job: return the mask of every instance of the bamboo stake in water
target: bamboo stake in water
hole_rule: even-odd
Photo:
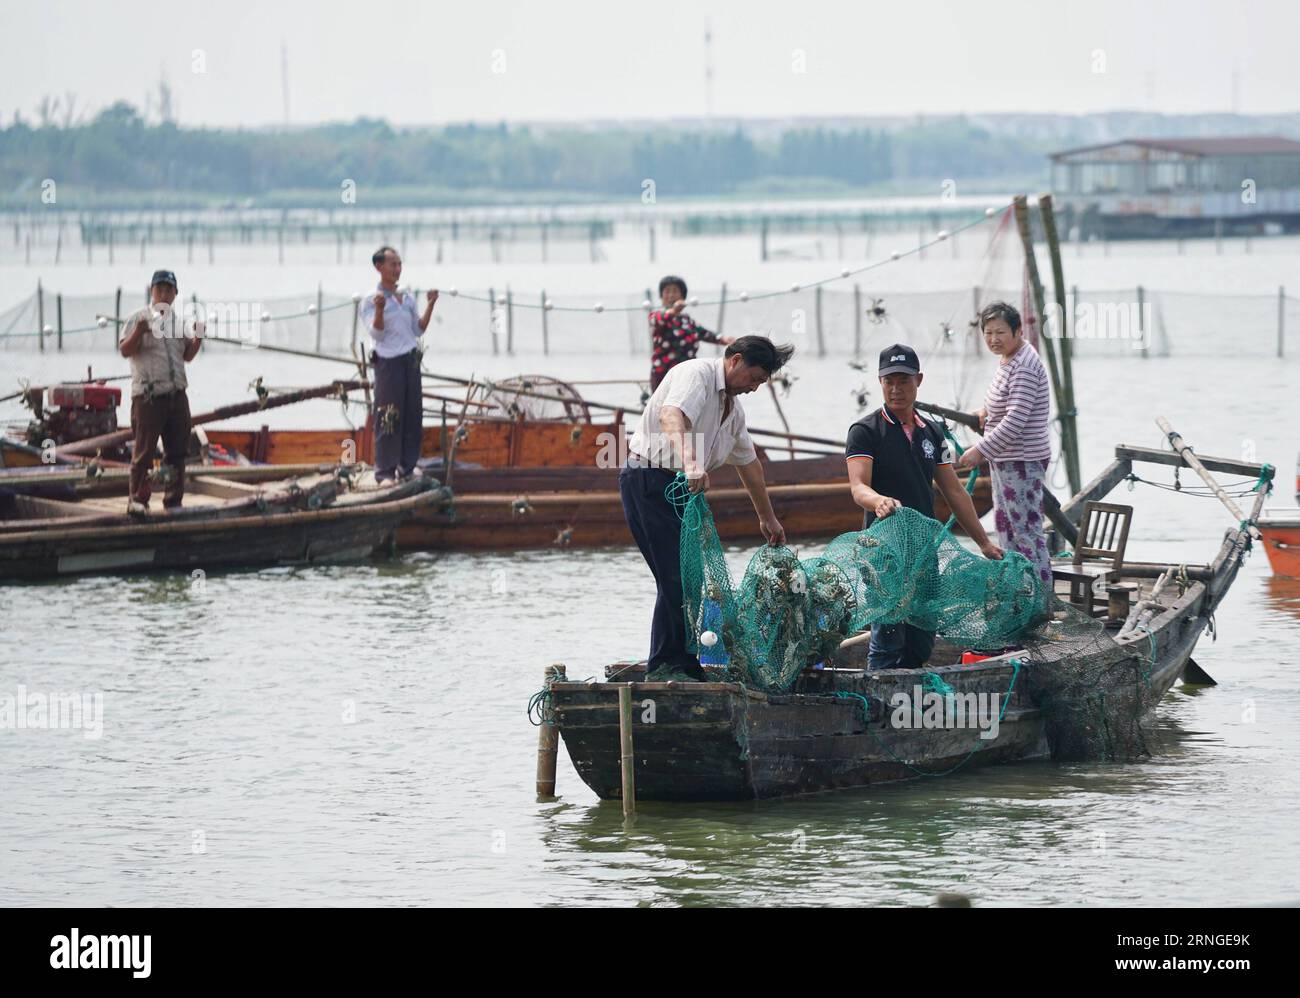
[[[634,816],[636,807],[635,792],[635,777],[633,747],[633,734],[632,687],[630,683],[620,684],[618,695],[621,763],[622,805],[624,817],[628,818]]]
[[[539,797],[555,797],[559,736],[559,731],[553,717],[547,714],[539,726],[536,783],[536,792]],[[565,665],[557,663],[546,667],[544,685],[548,691],[554,682],[566,680]]]

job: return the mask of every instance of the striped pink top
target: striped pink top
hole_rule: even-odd
[[[1050,460],[1051,448],[1049,431],[1050,411],[1050,390],[1048,374],[1035,348],[1026,341],[1006,364],[1000,364],[986,394],[985,407],[987,414],[984,437],[978,448],[990,461],[1035,460]]]

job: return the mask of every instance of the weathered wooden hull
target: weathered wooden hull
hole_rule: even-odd
[[[1038,707],[1040,691],[1050,687],[1054,667],[1089,664],[1079,657],[1093,655],[1136,680],[1107,693],[1108,717],[1146,715],[1182,675],[1199,638],[1236,575],[1250,539],[1243,531],[1229,531],[1206,579],[1192,582],[1143,632],[1125,635],[1108,646],[1047,642],[1032,654],[1016,651],[971,665],[932,666],[927,670],[861,671],[835,668],[804,673],[790,694],[769,695],[729,683],[633,683],[636,795],[641,800],[679,801],[760,799],[875,785],[945,774],[955,769],[1048,757],[1056,720]],[[579,777],[602,799],[618,799],[622,794],[617,683],[556,683],[551,686],[551,704],[558,729]],[[1011,693],[996,737],[986,739],[970,728],[901,728],[893,726],[884,707],[896,692],[914,693],[927,671],[940,675],[957,693]],[[832,691],[866,694],[872,707],[865,713],[862,699],[830,697]],[[1013,687],[1014,657],[1024,662]],[[1115,661],[1114,647],[1128,653]]]
[[[977,766],[1047,755],[1040,712],[1017,704],[1016,693],[995,739],[982,739],[971,729],[892,729],[887,712],[874,709],[869,717],[860,699],[832,697],[826,693],[766,694],[729,683],[633,683],[636,796],[643,800],[682,801],[768,798],[895,782],[964,765]],[[562,738],[580,778],[603,800],[622,797],[617,683],[556,685],[552,687],[553,707]],[[1006,693],[1013,670],[1005,664],[991,668],[937,671],[962,692],[984,687]],[[869,689],[876,708],[892,687],[912,692],[914,674],[900,669],[898,675],[877,674],[870,680],[837,677],[840,690]],[[655,723],[639,722],[653,706]]]
[[[274,564],[346,561],[366,558],[388,541],[399,524],[422,507],[443,501],[437,491],[424,490],[375,503],[317,509],[262,513],[206,519],[179,519],[169,523],[165,515],[131,521],[124,517],[117,524],[65,527],[46,523],[29,530],[0,533],[0,580],[36,580],[91,573],[200,568],[204,570]]]

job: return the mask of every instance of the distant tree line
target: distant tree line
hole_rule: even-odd
[[[0,131],[0,196],[11,204],[38,188],[43,177],[97,192],[188,192],[198,196],[258,197],[274,191],[337,190],[344,179],[355,180],[361,202],[367,190],[394,188],[564,193],[582,196],[639,195],[644,179],[654,179],[657,196],[720,195],[751,189],[765,181],[812,181],[847,188],[872,188],[898,181],[1016,177],[1046,173],[1042,142],[996,136],[965,121],[919,124],[893,130],[793,128],[770,140],[755,140],[745,130],[693,131],[671,128],[652,130],[613,127],[591,130],[467,125],[399,130],[375,118],[288,131],[182,128],[167,116],[147,119],[131,104],[119,101],[91,117],[72,118],[69,94],[61,107],[42,106],[37,123],[16,119]]]

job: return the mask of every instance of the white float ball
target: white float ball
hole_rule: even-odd
[[[263,312],[260,317],[262,322],[267,322],[271,321],[271,315],[267,312]]]
[[[699,643],[705,647],[713,647],[717,642],[718,638],[715,632],[707,630],[700,634]]]
[[[448,289],[448,294],[453,297],[458,295],[458,290],[454,285]]]
[[[841,269],[841,277],[845,278],[849,278],[851,271],[847,268]]]
[[[547,310],[553,310],[553,304],[551,300],[547,299],[544,303],[544,308]]]
[[[103,316],[99,316],[97,319],[97,324],[100,328],[104,328],[107,326],[108,322],[107,318]]]
[[[799,283],[794,283],[791,287],[791,292],[798,292],[802,289]]]
[[[499,294],[496,298],[496,304],[505,304],[507,300],[505,294]]]
[[[315,315],[317,311],[317,308],[315,304],[309,304],[307,307],[307,313],[310,315]]]
[[[748,301],[749,297],[748,292],[741,292],[739,296],[739,300],[744,302]]]
[[[994,216],[997,212],[997,208],[990,207],[985,209],[985,216],[990,217]]]
[[[641,307],[644,309],[649,310],[653,308],[652,302],[648,299],[646,299],[641,302]]]
[[[893,260],[898,260],[900,257],[900,252],[896,250],[891,252],[890,257]]]
[[[936,237],[938,241],[942,241],[947,239],[949,235],[948,230],[939,230]]]
[[[356,292],[351,296],[351,300],[355,303],[359,303],[362,299],[362,293]]]
[[[594,312],[600,313],[604,311],[604,305],[601,303],[596,303],[594,306]]]
[[[699,296],[694,296],[690,298],[689,303],[692,307],[698,306],[700,302]]]

